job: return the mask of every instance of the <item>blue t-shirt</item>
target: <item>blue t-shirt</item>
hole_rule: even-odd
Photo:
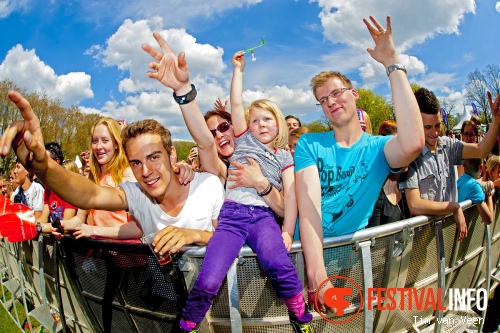
[[[484,191],[483,191],[481,186],[477,180],[467,174],[463,174],[457,181],[458,195],[458,201],[462,202],[466,200],[471,200],[473,204],[480,204],[484,201],[485,197]]]
[[[373,136],[363,133],[362,137],[355,144],[348,148],[339,147],[331,131],[320,133],[309,133],[304,135],[299,139],[294,156],[295,166],[295,172],[313,165],[317,166],[321,187],[321,200],[322,220],[324,237],[330,237],[348,234],[366,227],[381,189],[390,171],[384,152],[384,146],[392,136]]]

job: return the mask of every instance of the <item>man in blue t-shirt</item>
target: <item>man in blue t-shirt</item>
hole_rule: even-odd
[[[387,17],[387,31],[373,17],[371,24],[365,18],[364,22],[376,44],[374,49],[367,49],[371,56],[385,67],[392,87],[394,109],[398,122],[398,135],[391,137],[373,137],[362,131],[357,115],[356,100],[360,97],[347,77],[337,72],[323,72],[315,76],[311,81],[312,92],[332,125],[333,132],[306,134],[299,139],[295,153],[296,190],[299,210],[301,243],[303,247],[307,270],[310,304],[315,291],[328,277],[326,272],[323,254],[323,238],[351,233],[365,227],[384,182],[391,169],[397,170],[407,165],[417,157],[424,145],[423,127],[418,107],[406,75],[406,71],[397,54],[392,39],[392,30],[389,17]],[[323,288],[319,293],[320,310],[325,311],[324,294],[327,288]]]

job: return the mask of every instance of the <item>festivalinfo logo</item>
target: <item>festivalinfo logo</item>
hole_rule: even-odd
[[[369,288],[367,293],[368,309],[387,310],[391,311],[398,310],[426,310],[431,309],[434,311],[442,310],[451,311],[471,311],[475,305],[478,311],[485,311],[487,307],[488,295],[487,290],[483,288],[452,288],[448,289],[448,302],[444,304],[444,296],[442,288],[424,288]],[[353,320],[359,315],[363,305],[363,297],[362,290],[358,284],[353,280],[347,277],[341,276],[334,276],[322,282],[317,290],[315,300],[315,306],[318,313],[326,320],[333,324],[344,324]],[[329,318],[319,310],[318,297],[319,291],[325,288],[327,288],[324,294],[324,304],[335,312],[336,318]],[[471,318],[463,317],[462,322],[469,324],[475,324],[483,318]],[[419,317],[421,322],[430,319],[417,316],[413,316],[416,324]],[[350,315],[347,319],[343,320],[338,317],[344,317],[347,311]],[[357,302],[359,305],[356,311],[354,311]],[[329,285],[341,287],[328,288]]]

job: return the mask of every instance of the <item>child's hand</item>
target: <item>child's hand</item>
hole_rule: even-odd
[[[238,68],[242,70],[243,70],[245,66],[245,62],[244,51],[239,51],[235,53],[232,59],[232,63],[234,68]]]
[[[289,251],[290,251],[292,246],[292,242],[293,242],[292,238],[288,232],[282,232],[282,235],[285,246],[288,252]]]

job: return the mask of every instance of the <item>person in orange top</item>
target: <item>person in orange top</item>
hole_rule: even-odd
[[[137,182],[129,166],[129,164],[121,143],[120,126],[117,121],[108,117],[100,119],[91,129],[90,148],[91,152],[89,161],[90,165],[90,172],[88,178],[98,185],[110,187],[114,187],[126,181]],[[139,239],[142,235],[142,229],[135,219],[130,216],[126,211],[87,210],[79,209],[77,215],[72,219],[63,222],[64,231],[72,231],[75,238],[83,238],[98,237],[120,239]]]

